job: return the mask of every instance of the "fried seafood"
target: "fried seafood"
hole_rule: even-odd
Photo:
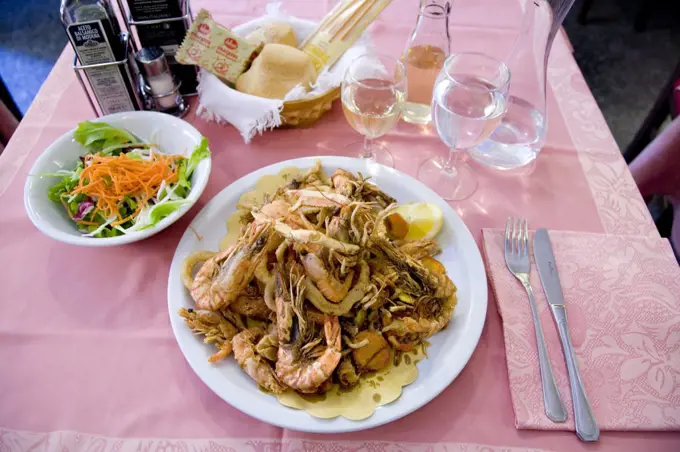
[[[271,249],[276,238],[269,225],[259,225],[255,223],[251,223],[237,245],[226,249],[206,261],[202,266],[194,278],[191,290],[191,295],[199,309],[216,311],[234,301],[246,285],[250,282],[259,263]]]
[[[325,342],[324,346],[319,345],[308,348],[309,353],[304,353],[305,347],[315,343],[311,342],[300,348],[300,343],[280,344],[276,365],[276,374],[280,381],[292,389],[304,393],[312,393],[317,391],[331,376],[340,362],[341,356],[341,336],[338,318],[334,316],[326,319],[324,324]]]
[[[257,351],[256,344],[263,336],[263,331],[256,328],[243,330],[232,338],[234,357],[241,368],[263,388],[275,394],[280,394],[286,390],[278,381],[270,364]]]
[[[237,299],[228,307],[235,313],[244,316],[259,320],[269,320],[275,318],[272,312],[266,304],[263,296],[250,296],[245,294],[237,297]]]
[[[289,180],[257,205],[242,206],[239,240],[232,246],[218,253],[203,252],[191,254],[183,266],[183,278],[197,309],[183,309],[179,313],[194,332],[205,336],[204,342],[216,344],[217,352],[209,359],[214,362],[233,353],[238,365],[263,388],[275,394],[290,390],[302,393],[323,393],[335,383],[348,388],[360,382],[363,375],[381,370],[407,352],[426,344],[428,338],[445,328],[452,316],[457,302],[456,288],[435,256],[441,251],[435,240],[403,241],[408,225],[395,213],[396,201],[362,176],[338,168],[329,179],[318,162],[313,168]],[[194,278],[190,277],[194,266],[199,266]]]
[[[192,272],[195,266],[201,263],[201,264],[215,256],[216,253],[212,251],[197,251],[192,253],[186,258],[184,260],[182,265],[181,274],[182,281],[187,289],[191,290],[194,280],[192,276]]]
[[[256,346],[257,353],[265,358],[270,361],[275,362],[277,358],[279,342],[276,334],[267,334],[260,339]]]
[[[369,331],[361,331],[355,338],[362,346],[352,349],[352,356],[357,367],[362,370],[373,371],[381,370],[389,364],[391,356],[388,343],[380,333]]]
[[[336,303],[341,302],[349,292],[353,276],[353,271],[349,272],[344,281],[341,281],[333,276],[320,257],[313,253],[309,253],[301,257],[302,263],[307,274],[323,295],[330,301]]]
[[[228,356],[232,351],[232,338],[238,333],[238,329],[218,312],[181,308],[178,314],[185,319],[185,323],[190,327],[195,334],[199,334],[204,336],[204,343],[208,344],[213,343],[217,347],[218,351],[209,358],[209,361],[214,363]]]
[[[435,240],[429,239],[414,240],[416,241],[406,242],[399,245],[400,250],[416,260],[420,260],[437,255],[440,251],[439,246]]]

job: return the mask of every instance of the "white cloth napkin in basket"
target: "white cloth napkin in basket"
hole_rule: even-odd
[[[225,84],[212,74],[202,69],[199,75],[199,103],[197,114],[206,120],[221,123],[228,122],[237,128],[247,144],[257,134],[281,125],[280,111],[283,107],[283,100],[263,98],[239,92]],[[363,36],[329,69],[325,69],[320,73],[312,90],[307,92],[300,86],[294,87],[285,97],[285,101],[312,97],[340,85],[345,72],[350,63],[359,56],[370,51],[369,39]],[[288,23],[292,26],[299,43],[316,28],[317,23],[291,16],[283,11],[280,3],[271,3],[266,6],[266,15],[233,28],[233,32],[240,36],[244,36],[258,27],[273,21]]]

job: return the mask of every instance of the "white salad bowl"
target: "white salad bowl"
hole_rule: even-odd
[[[27,213],[34,225],[43,233],[52,238],[72,245],[89,246],[110,246],[126,244],[147,238],[166,228],[179,219],[198,199],[204,190],[208,181],[211,169],[211,157],[205,158],[196,167],[191,177],[191,189],[186,198],[187,203],[150,228],[131,232],[117,237],[86,237],[79,231],[62,206],[48,199],[48,189],[59,181],[53,177],[42,177],[41,174],[54,173],[59,170],[70,170],[76,166],[80,157],[86,154],[87,150],[74,140],[74,128],[56,140],[42,153],[32,167],[24,187],[24,202]],[[93,122],[105,122],[114,127],[125,129],[144,141],[153,141],[163,153],[188,155],[200,143],[202,136],[193,126],[183,120],[167,114],[152,112],[139,111],[113,114],[93,120]]]

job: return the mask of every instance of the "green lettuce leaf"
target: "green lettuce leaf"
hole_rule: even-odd
[[[95,122],[85,121],[79,123],[74,135],[75,140],[91,152],[99,152],[110,147],[113,150],[119,150],[123,149],[125,144],[137,144],[140,142],[134,136],[125,130],[115,128],[106,123],[100,122]]]
[[[200,143],[193,151],[189,158],[185,158],[180,161],[178,165],[178,180],[174,192],[178,197],[186,198],[191,188],[190,178],[197,165],[204,159],[210,157],[210,151],[208,147],[208,142],[207,138],[203,137]]]
[[[183,198],[187,196],[191,187],[191,184],[187,176],[187,165],[188,159],[182,159],[178,166],[178,176],[177,187],[174,192],[177,195]]]
[[[75,181],[70,174],[67,176],[63,177],[63,179],[56,184],[49,188],[47,196],[52,201],[57,203],[61,203],[61,197],[66,193],[70,193],[78,183],[78,179],[76,177]]]
[[[159,222],[166,217],[177,210],[183,205],[189,201],[183,200],[176,200],[174,201],[168,201],[157,205],[152,208],[149,213],[148,222],[143,229],[155,226]]]
[[[210,156],[210,151],[208,147],[208,141],[206,137],[202,137],[200,144],[194,149],[192,153],[188,159],[186,170],[186,178],[189,179],[196,167],[200,162],[202,160]]]
[[[92,236],[98,238],[114,237],[118,236],[123,235],[123,232],[108,226],[103,229],[97,233]]]

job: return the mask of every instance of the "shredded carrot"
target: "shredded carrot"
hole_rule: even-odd
[[[183,157],[176,155],[166,155],[158,153],[153,153],[150,160],[133,159],[124,154],[113,156],[87,155],[85,159],[85,166],[80,176],[78,184],[70,194],[81,193],[96,199],[96,209],[102,212],[107,219],[114,215],[118,219],[110,224],[114,226],[122,224],[138,215],[149,199],[156,195],[163,181],[169,184],[176,182],[178,178],[177,170],[178,166],[177,161]],[[125,197],[138,198],[136,211],[122,219],[119,208]]]

